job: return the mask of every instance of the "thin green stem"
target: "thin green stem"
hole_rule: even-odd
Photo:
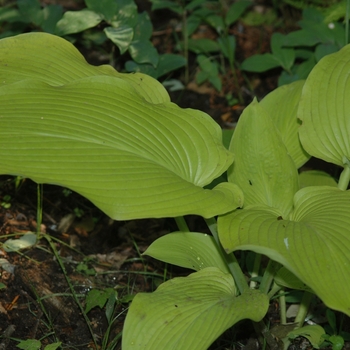
[[[45,322],[43,322],[47,329],[51,331],[50,335],[54,335],[55,339],[55,341],[58,341],[58,338],[55,332],[55,328],[52,319],[46,309],[42,301],[42,299],[37,292],[37,291],[35,287],[31,282],[31,289],[35,296],[35,301],[40,307],[39,312],[41,315],[44,314],[48,324]],[[37,321],[36,326],[38,326],[41,316],[34,313],[33,311],[29,310],[30,312],[38,318]],[[33,299],[30,295],[25,292],[28,298]],[[46,334],[45,333],[45,337],[49,336]]]
[[[314,298],[314,294],[313,294],[309,292],[304,292],[300,305],[297,315],[294,322],[298,324],[297,327],[302,327],[306,317],[309,310],[310,304],[313,298]]]
[[[42,218],[43,202],[43,184],[37,184],[37,230],[36,228],[37,239],[38,241],[41,231]]]
[[[272,282],[277,271],[280,269],[281,265],[277,262],[273,260],[269,260],[269,262],[264,273],[259,289],[262,292],[266,294],[268,293]]]
[[[73,298],[80,310],[80,311],[84,318],[87,326],[91,335],[96,349],[98,348],[95,336],[93,330],[91,326],[90,321],[85,312],[83,307],[78,298],[78,296],[74,289],[74,288],[68,275],[64,265],[50,236],[45,234],[43,237],[47,240],[55,256],[64,275],[70,290],[72,294]]]
[[[164,283],[167,279],[168,271],[168,265],[166,262],[164,267],[163,274],[163,281]]]
[[[179,216],[181,217],[176,217],[174,218],[178,227],[181,232],[188,232],[190,231],[186,222],[183,216]]]
[[[275,283],[273,283],[273,285],[267,295],[268,295],[268,298],[271,299],[279,292],[282,288]]]
[[[184,9],[182,16],[183,28],[183,51],[186,62],[185,71],[185,84],[188,84],[189,80],[189,68],[188,55],[189,57],[188,51],[189,53],[188,46],[188,36],[187,17],[187,11]]]
[[[245,276],[242,271],[236,258],[233,253],[227,254],[224,250],[219,240],[217,229],[217,223],[215,218],[205,219],[205,220],[210,231],[217,245],[217,247],[226,261],[226,263],[236,283],[240,293],[242,293],[249,288]]]
[[[286,304],[285,293],[282,293],[279,298],[280,314],[280,320],[281,324],[285,324],[287,323],[286,310]]]
[[[346,12],[345,17],[345,44],[346,46],[349,42],[349,20],[350,4],[350,0],[347,0]]]
[[[232,74],[235,86],[236,86],[237,90],[238,99],[240,104],[243,104],[244,102],[243,96],[241,91],[239,82],[237,73],[235,68],[234,61],[234,56],[233,58],[229,60],[230,67]],[[229,44],[229,40],[225,41]],[[229,48],[228,49],[229,51]]]
[[[257,277],[259,276],[259,272],[261,263],[261,254],[255,254],[254,264],[253,269],[251,274],[251,278]],[[255,281],[251,281],[250,284],[250,288],[256,288],[257,284],[257,282]]]
[[[263,339],[260,338],[262,337],[259,337],[259,341],[264,348],[266,348],[266,344],[267,344],[269,349],[273,350],[277,350],[280,349],[276,340],[272,335],[268,327],[262,319],[261,321],[257,322],[253,322],[253,326],[255,330],[256,334],[260,335],[260,333],[263,337]]]
[[[344,168],[339,178],[338,184],[338,188],[344,191],[346,190],[349,184],[350,178],[350,168],[349,164],[346,164],[350,161],[346,160],[346,162],[344,166]]]

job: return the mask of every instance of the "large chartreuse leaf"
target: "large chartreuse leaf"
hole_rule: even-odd
[[[290,84],[282,86],[271,92],[259,103],[264,108],[273,121],[281,135],[282,140],[286,147],[289,154],[294,161],[297,168],[300,168],[310,157],[302,147],[298,135],[298,130],[300,126],[300,121],[297,117],[297,111],[301,93],[304,83],[303,79]]]
[[[225,171],[233,160],[233,155],[224,148],[220,128],[209,116],[202,112],[180,108],[169,101],[169,97],[160,83],[142,74],[120,74],[109,66],[96,67],[90,66],[70,43],[58,37],[42,33],[33,33],[0,40],[0,173],[22,175],[40,183],[44,182],[62,185],[76,191],[89,199],[114,219],[124,219],[150,217],[177,216],[191,213],[209,217],[235,209],[242,198],[236,195],[239,190],[233,184],[221,184],[211,191],[202,188]]]
[[[1,59],[0,66],[0,84],[8,84],[26,79],[32,79],[44,82],[53,86],[58,86],[73,82],[86,77],[97,76],[102,76],[118,77],[129,82],[138,93],[149,102],[154,103],[161,103],[170,102],[170,98],[165,88],[154,79],[146,75],[137,73],[131,74],[119,73],[110,65],[93,66],[87,63],[82,55],[67,41],[59,37],[43,33],[30,33],[0,40],[0,55]],[[22,64],[25,59],[26,65]]]
[[[240,249],[248,249],[266,255],[282,264],[308,286],[330,307],[350,315],[350,295],[348,291],[350,287],[350,236],[349,232],[350,222],[350,192],[327,186],[313,186],[304,188],[297,192],[294,198],[294,210],[288,218],[282,218],[275,210],[261,205],[241,210],[219,217],[218,221],[219,237],[224,248],[229,252]]]
[[[161,285],[155,292],[150,294],[140,293],[134,298],[130,308],[124,325],[122,345],[123,350],[139,349],[150,350],[158,349],[167,350],[206,350],[214,340],[227,329],[239,321],[247,318],[259,322],[267,312],[268,304],[268,296],[256,290],[248,290],[238,297],[235,296],[235,286],[232,276],[223,272],[216,268],[209,267],[185,277],[173,279]]]
[[[143,254],[143,255],[147,255],[162,261],[186,268],[192,269],[198,271],[208,267],[217,267],[222,271],[228,273],[230,272],[225,259],[219,250],[213,237],[209,235],[197,232],[174,232],[159,238],[151,244]]]
[[[293,196],[298,189],[298,177],[296,167],[285,146],[282,140],[281,135],[267,111],[255,100],[244,110],[239,120],[231,141],[230,148],[235,154],[235,161],[228,171],[228,178],[230,182],[238,184],[242,188],[245,200],[244,205],[247,206],[254,204],[265,204],[281,211],[281,215],[286,216],[292,210]]]
[[[302,121],[302,125],[299,132],[301,142],[306,151],[313,156],[338,165],[342,166],[346,163],[346,159],[350,159],[350,101],[349,97],[350,85],[349,73],[350,71],[350,45],[347,45],[338,52],[324,57],[314,68],[307,79],[304,86],[298,111],[298,116]]]

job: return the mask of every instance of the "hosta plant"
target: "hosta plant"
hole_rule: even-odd
[[[350,297],[347,292],[350,283],[349,256],[350,194],[347,190],[350,176],[350,126],[347,116],[350,112],[350,104],[347,100],[350,46],[321,60],[315,67],[306,81],[300,81],[277,89],[260,102],[255,100],[246,108],[239,121],[228,150],[223,146],[221,129],[208,115],[199,111],[180,108],[171,102],[162,85],[145,74],[120,74],[109,66],[90,66],[71,44],[57,36],[41,33],[31,33],[0,40],[0,173],[25,176],[37,182],[58,184],[82,194],[112,218],[118,220],[145,218],[175,217],[180,230],[157,239],[144,253],[166,262],[192,269],[191,275],[166,281],[152,294],[137,294],[132,302],[125,322],[122,345],[123,349],[206,349],[223,332],[244,318],[252,320],[271,348],[278,346],[263,322],[271,298],[283,288],[299,289],[305,292],[295,323],[286,333],[284,341],[300,335],[307,337],[317,349],[325,333],[320,326],[302,327],[311,298],[316,294],[329,307],[350,315]],[[325,173],[315,171],[298,174],[298,170],[312,155],[344,168],[338,183]],[[189,231],[183,217],[188,214],[199,215],[206,219],[211,235]],[[249,250],[256,253],[253,271],[245,276],[234,254],[235,250]],[[261,253],[272,259],[266,264],[261,262]],[[227,180],[216,180],[227,171]]]

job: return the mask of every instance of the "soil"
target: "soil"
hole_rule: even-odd
[[[95,307],[88,314],[91,331],[88,327],[82,311],[78,306],[66,277],[53,251],[56,250],[79,301],[84,309],[87,294],[93,289],[114,288],[118,294],[118,302],[114,313],[116,319],[111,330],[109,341],[121,334],[126,313],[132,296],[139,292],[152,292],[162,281],[178,276],[186,276],[190,271],[161,263],[140,255],[155,239],[177,229],[173,219],[135,220],[124,222],[113,221],[86,200],[77,194],[56,186],[44,185],[43,213],[40,231],[51,239],[42,238],[34,247],[17,252],[8,253],[0,248],[0,281],[5,287],[0,292],[0,350],[15,349],[20,340],[31,339],[40,339],[43,346],[60,340],[63,349],[96,349],[91,333],[92,332],[100,350],[108,325],[104,308]],[[237,88],[232,82],[232,76],[223,77],[223,90],[218,92],[209,85],[197,86],[192,79],[183,91],[170,93],[172,100],[182,107],[200,109],[212,116],[222,128],[233,128],[244,107],[256,96],[260,99],[275,88],[280,71],[276,70],[264,75],[247,74],[254,91],[247,87],[245,77],[238,71],[238,82],[245,101],[241,105],[230,106],[225,96],[230,93],[237,97]],[[20,233],[37,230],[37,185],[27,179],[18,181],[10,176],[0,176],[0,235],[1,243],[10,238],[18,238]],[[275,28],[269,25],[252,27],[240,22],[231,29],[237,40],[237,59],[241,61],[255,53],[269,52],[271,34],[276,30],[289,30],[285,27]],[[235,331],[228,330],[209,349],[241,349],[252,350],[261,348],[250,322],[244,321],[235,326]],[[175,14],[166,11],[154,15],[155,31],[154,41],[160,51],[171,52],[176,44],[169,42],[167,27]],[[191,230],[206,232],[204,222],[198,217],[186,217]],[[272,303],[266,319],[272,326],[279,323],[278,304]],[[98,52],[88,52],[81,48],[89,62],[101,64],[105,62]],[[295,340],[290,349],[312,349],[310,343],[304,338]],[[74,0],[56,1],[71,10],[78,8]],[[149,2],[139,0],[140,5],[149,10]],[[176,72],[173,77],[181,79],[181,72]],[[267,1],[260,1],[262,6],[270,6]],[[115,348],[120,350],[120,340]]]

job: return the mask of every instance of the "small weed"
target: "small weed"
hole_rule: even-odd
[[[186,62],[183,57],[173,54],[159,54],[150,40],[153,28],[150,18],[146,12],[139,13],[134,0],[107,0],[102,3],[89,0],[85,1],[86,8],[81,10],[64,12],[62,6],[50,3],[43,8],[39,0],[18,0],[0,9],[0,22],[2,29],[1,38],[16,35],[31,30],[38,30],[64,37],[71,41],[78,41],[83,45],[89,48],[93,46],[108,48],[108,53],[110,64],[120,67],[117,61],[123,56],[130,57],[125,64],[125,69],[130,72],[142,72],[157,78],[184,66]],[[107,45],[110,41],[113,45]],[[98,29],[103,26],[103,30]]]
[[[10,195],[6,195],[2,197],[2,199],[1,206],[6,209],[10,208],[11,206],[11,202],[10,204],[11,198],[11,196]]]
[[[229,69],[235,81],[239,102],[243,103],[243,98],[241,94],[236,74],[235,59],[236,41],[234,36],[229,33],[230,28],[243,14],[253,3],[247,0],[242,0],[235,2],[229,6],[221,2],[214,3],[203,0],[179,1],[174,0],[170,1],[156,0],[150,0],[153,3],[152,10],[167,8],[179,14],[182,20],[182,38],[179,42],[179,47],[188,63],[188,56],[190,51],[197,55],[198,71],[196,74],[196,81],[199,85],[207,81],[211,83],[217,91],[222,91],[222,85],[221,74],[227,74],[225,60],[228,62]],[[216,33],[217,37],[215,40],[206,38],[193,38],[192,36],[202,23],[211,27]],[[187,63],[185,75],[185,82],[189,82],[189,67]]]
[[[303,19],[299,22],[300,30],[294,31],[286,35],[279,33],[273,33],[271,40],[271,53],[254,55],[246,59],[241,65],[241,69],[252,72],[264,72],[280,66],[283,70],[278,81],[279,86],[306,78],[319,60],[325,56],[340,50],[347,42],[345,25],[339,22],[331,22],[327,23],[325,16],[322,12],[312,8],[305,8],[303,11]]]
[[[16,346],[17,348],[25,350],[38,350],[42,349],[42,345],[40,341],[39,340],[29,339],[27,340],[23,340],[19,342]],[[55,350],[59,348],[62,343],[61,342],[57,342],[45,346],[44,349],[45,350]]]

